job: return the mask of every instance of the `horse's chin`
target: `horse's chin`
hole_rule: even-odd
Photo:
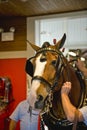
[[[40,109],[41,111],[42,107],[43,109],[44,103],[40,102],[42,103],[39,102],[35,102],[35,109]]]

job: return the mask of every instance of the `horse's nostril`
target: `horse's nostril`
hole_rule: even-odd
[[[42,95],[38,95],[38,101],[42,101],[43,100],[43,96]]]

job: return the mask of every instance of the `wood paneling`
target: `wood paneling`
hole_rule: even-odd
[[[12,41],[4,41],[6,42],[1,41],[1,33],[0,36],[0,51],[19,51],[26,50],[27,45],[26,42],[26,18],[24,17],[5,17],[1,19],[0,20],[0,28],[1,26],[4,30],[4,32],[9,32],[10,27],[14,27],[15,29],[14,36],[14,40]]]
[[[8,0],[8,2],[5,2],[5,0],[4,1],[4,3],[3,0],[1,0],[2,2],[0,2],[0,16],[24,16],[28,17],[35,16],[39,16],[53,14],[63,13],[67,12],[80,11],[87,10],[87,0],[26,0],[26,2],[24,2],[21,0]]]

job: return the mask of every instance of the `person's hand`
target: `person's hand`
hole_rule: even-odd
[[[65,94],[68,95],[71,89],[71,82],[65,82],[63,85],[61,90],[61,94]]]

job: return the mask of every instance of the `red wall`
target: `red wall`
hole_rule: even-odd
[[[16,107],[19,102],[26,98],[26,77],[25,68],[26,58],[16,58],[12,59],[0,59],[0,77],[9,77],[11,79],[13,90],[13,95],[15,100],[12,107],[12,111],[13,111],[15,107]]]

